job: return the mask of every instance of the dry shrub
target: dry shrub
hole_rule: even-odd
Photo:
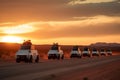
[[[2,55],[1,58],[4,62],[5,61],[9,59],[9,56],[7,55]]]
[[[15,58],[15,54],[11,52],[8,52],[1,55],[1,60],[6,61],[13,61]]]
[[[12,52],[9,53],[10,57],[15,57],[15,52],[10,51]]]

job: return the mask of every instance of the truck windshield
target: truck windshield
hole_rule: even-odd
[[[97,49],[93,49],[93,51],[97,51]]]
[[[107,50],[107,52],[111,52],[111,50]]]
[[[58,50],[58,46],[57,45],[53,45],[51,48],[51,50]]]
[[[88,51],[88,48],[84,48],[84,51]]]
[[[75,51],[79,50],[78,49],[78,46],[74,46],[72,50]]]
[[[102,49],[101,52],[104,52],[106,50]]]
[[[29,45],[22,45],[21,48],[21,50],[27,50],[31,49],[31,46]]]

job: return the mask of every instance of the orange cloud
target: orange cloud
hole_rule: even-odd
[[[28,0],[0,0],[0,11],[1,9],[0,18],[0,22],[24,22],[41,21],[60,21],[73,20],[72,17],[87,17],[100,15],[115,16],[119,16],[120,14],[120,1],[118,0],[51,0]],[[81,1],[80,3],[86,2],[87,3],[89,4],[85,4],[73,5],[75,6],[68,5],[69,2],[73,2],[71,1]],[[91,2],[95,4],[93,4],[89,3],[87,2]]]
[[[93,4],[97,3],[101,3],[110,2],[114,2],[116,0],[73,0],[68,3],[68,4],[73,5],[80,4],[84,4],[95,3]]]
[[[120,17],[116,17],[102,16],[97,16],[93,17],[88,17],[87,19],[87,17],[82,20],[78,17],[77,16],[77,20],[71,21],[49,21],[39,22],[35,22],[27,23],[27,24],[32,26],[37,29],[36,30],[36,31],[31,32],[23,34],[19,34],[19,36],[31,37],[35,39],[48,39],[52,38],[50,39],[59,38],[63,38],[68,37],[66,38],[85,37],[98,37],[105,36],[116,35],[120,35],[120,30],[119,32],[120,28],[119,26],[120,24]]]
[[[0,27],[0,33],[9,34],[19,34],[26,33],[33,32],[37,29],[36,28],[30,25],[26,24],[20,24],[22,25],[12,26],[6,26],[2,27],[4,26]]]

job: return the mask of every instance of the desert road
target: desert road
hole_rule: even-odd
[[[55,60],[40,60],[39,63],[20,63],[10,62],[0,63],[0,80],[120,80],[120,55],[115,55],[113,56],[107,56],[87,58],[78,59],[74,58],[73,59]]]

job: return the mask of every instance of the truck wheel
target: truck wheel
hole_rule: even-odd
[[[56,57],[58,58],[57,59],[59,60],[60,59],[60,55]]]
[[[70,57],[71,58],[73,58],[72,54]]]
[[[38,55],[35,61],[37,64],[39,61],[39,57]]]
[[[16,61],[18,63],[20,63],[20,59],[17,58]]]
[[[64,59],[64,55],[62,55],[61,59]]]
[[[56,59],[56,56],[51,57],[54,59]]]
[[[32,55],[31,54],[29,61],[31,64],[33,61]]]
[[[58,56],[57,59],[60,60],[60,56]]]
[[[48,55],[48,59],[51,59],[50,55],[49,57]]]
[[[81,56],[78,57],[81,58]]]
[[[28,64],[29,60],[26,55],[24,62],[25,61],[26,64],[27,62]]]

